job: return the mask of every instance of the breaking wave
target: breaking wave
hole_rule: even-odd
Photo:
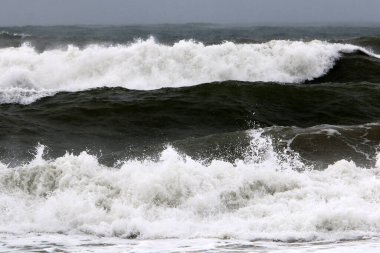
[[[20,39],[30,37],[30,35],[21,33],[12,33],[5,31],[0,31],[0,39]]]
[[[216,81],[236,80],[254,82],[302,83],[325,75],[333,68],[336,61],[341,58],[343,53],[352,53],[359,52],[373,58],[380,57],[361,47],[348,44],[330,43],[316,40],[308,42],[296,41],[274,41],[258,44],[236,44],[232,42],[226,42],[216,45],[205,45],[200,42],[191,41],[180,41],[172,45],[162,45],[152,38],[147,40],[140,40],[130,44],[109,46],[96,44],[81,48],[74,46],[69,46],[65,48],[46,50],[40,53],[27,43],[19,47],[0,48],[0,90],[3,103],[30,103],[39,98],[53,94],[59,91],[77,91],[102,87],[121,87],[140,90],[149,90],[167,87],[181,87]]]
[[[10,168],[3,164],[0,170],[0,222],[1,232],[12,232],[16,233],[33,232],[83,233],[104,236],[150,239],[163,238],[197,238],[202,237],[292,241],[296,240],[355,239],[367,236],[378,236],[380,232],[379,198],[380,194],[380,162],[370,169],[360,168],[350,161],[342,160],[330,165],[324,171],[313,170],[302,163],[296,153],[290,151],[274,152],[270,137],[263,137],[261,130],[251,130],[251,146],[244,159],[231,163],[215,160],[207,165],[179,153],[170,147],[162,152],[158,161],[145,160],[141,161],[134,160],[120,161],[117,167],[107,167],[99,163],[96,157],[84,152],[78,155],[69,154],[52,160],[43,159],[44,147],[39,145],[34,160],[22,166]]]

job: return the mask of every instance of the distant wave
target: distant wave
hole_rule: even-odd
[[[350,40],[350,43],[360,46],[367,47],[376,52],[376,53],[380,52],[380,38],[376,37],[360,37],[358,38],[357,38]]]
[[[29,37],[30,35],[22,33],[13,33],[5,31],[0,31],[0,39],[21,39]]]
[[[100,87],[122,87],[130,89],[147,90],[156,89],[164,87],[181,87],[216,81],[236,80],[253,82],[257,81],[287,83],[300,83],[323,76],[334,67],[335,62],[345,53],[360,52],[371,57],[380,57],[361,47],[348,44],[336,44],[316,40],[311,42],[293,41],[274,41],[258,44],[236,44],[232,42],[226,42],[216,45],[205,45],[199,42],[189,41],[180,41],[171,46],[159,44],[153,38],[146,40],[142,40],[126,45],[109,46],[99,45],[90,45],[82,49],[74,46],[69,46],[63,49],[46,50],[40,53],[26,43],[20,47],[0,49],[0,89],[4,97],[9,98],[2,102],[14,102],[29,103],[40,97],[46,96],[58,91],[76,91]]]

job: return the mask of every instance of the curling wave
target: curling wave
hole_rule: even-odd
[[[205,45],[199,42],[189,41],[180,41],[171,46],[159,44],[152,38],[147,40],[142,40],[126,45],[107,46],[97,45],[91,45],[82,49],[74,46],[69,46],[64,49],[57,49],[38,52],[28,44],[15,48],[6,48],[0,49],[0,90],[3,103],[30,103],[41,97],[53,94],[58,91],[76,91],[101,87],[122,87],[130,89],[147,90],[156,89],[164,87],[181,87],[216,81],[236,80],[253,82],[257,81],[287,83],[299,83],[323,76],[331,69],[343,53],[353,53],[359,51],[371,57],[380,57],[361,47],[348,44],[335,44],[316,40],[311,42],[291,41],[274,41],[258,44],[236,44],[228,41],[218,45]]]

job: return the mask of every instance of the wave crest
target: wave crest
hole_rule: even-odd
[[[317,40],[309,42],[295,41],[274,41],[258,44],[235,44],[229,41],[218,45],[205,45],[199,42],[189,41],[180,41],[171,46],[158,43],[152,38],[147,40],[140,40],[127,45],[104,46],[100,45],[90,45],[83,49],[73,46],[69,46],[64,49],[57,49],[38,52],[32,47],[27,44],[17,48],[6,48],[0,49],[0,90],[10,97],[3,102],[27,102],[31,100],[20,101],[18,92],[10,92],[10,89],[27,91],[36,90],[44,96],[59,91],[75,91],[100,87],[122,87],[130,89],[147,90],[156,89],[164,87],[175,87],[188,86],[216,81],[237,80],[254,82],[258,81],[288,83],[299,83],[319,77],[325,74],[333,67],[336,60],[344,53],[350,53],[359,50],[371,56],[377,56],[357,46],[346,44],[334,44]]]
[[[43,232],[86,233],[104,236],[115,236],[127,238],[188,238],[205,237],[284,240],[350,239],[376,235],[380,232],[379,197],[380,187],[379,166],[369,170],[358,167],[352,162],[343,160],[332,164],[322,171],[307,169],[299,160],[296,154],[274,152],[269,138],[263,137],[261,131],[252,131],[252,149],[247,155],[246,161],[236,161],[234,164],[216,160],[206,165],[179,154],[170,147],[162,153],[159,161],[139,161],[131,160],[122,162],[120,168],[106,167],[98,163],[97,158],[84,152],[79,155],[68,154],[55,160],[48,161],[43,159],[43,147],[39,147],[36,158],[28,164],[14,169],[3,166],[0,171],[0,222],[2,232]]]
[[[21,33],[13,33],[5,31],[0,31],[0,39],[21,39],[25,38],[30,37],[30,35]]]

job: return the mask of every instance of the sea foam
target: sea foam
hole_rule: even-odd
[[[347,44],[335,44],[316,40],[308,42],[296,41],[274,41],[258,44],[236,44],[232,42],[226,42],[216,45],[205,45],[200,42],[190,41],[180,41],[172,45],[163,45],[151,38],[147,40],[139,40],[129,44],[109,46],[96,44],[81,48],[75,46],[38,52],[32,46],[25,44],[16,48],[0,48],[0,103],[30,103],[41,97],[50,95],[60,91],[77,91],[101,87],[122,87],[130,89],[147,90],[156,89],[164,87],[181,87],[217,81],[234,80],[256,82],[254,81],[289,83],[298,83],[320,77],[328,72],[342,53],[350,53],[358,50],[375,57],[377,56],[360,47]]]
[[[311,241],[318,240],[353,239],[380,235],[380,170],[379,163],[372,169],[361,168],[349,161],[341,160],[320,171],[310,169],[303,165],[296,154],[275,152],[272,147],[271,139],[263,136],[259,130],[251,131],[252,143],[245,160],[232,163],[216,160],[207,165],[180,154],[169,146],[157,161],[146,160],[142,161],[131,160],[123,161],[116,167],[107,167],[99,163],[96,157],[83,152],[78,155],[70,154],[51,160],[43,160],[43,146],[39,146],[34,161],[12,169],[3,164],[0,170],[0,232],[24,233],[29,232],[55,232],[73,234],[89,234],[110,237],[153,239],[162,238],[225,238],[257,240],[263,239],[288,241],[301,240]]]

